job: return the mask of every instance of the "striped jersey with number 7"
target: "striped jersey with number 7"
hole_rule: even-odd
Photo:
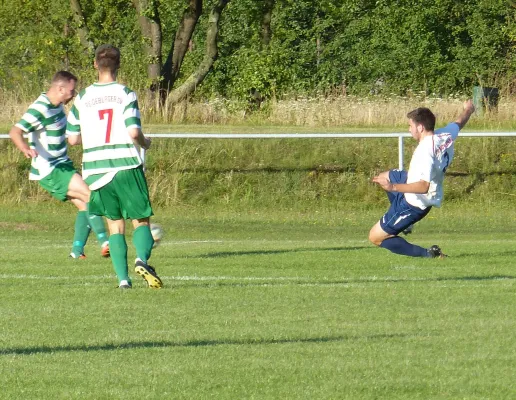
[[[93,191],[111,181],[117,171],[134,168],[142,164],[142,160],[139,152],[128,134],[128,128],[141,128],[140,113],[136,93],[118,82],[113,82],[106,84],[95,83],[80,92],[77,97],[68,116],[67,135],[81,135],[83,147],[82,174],[85,181]]]

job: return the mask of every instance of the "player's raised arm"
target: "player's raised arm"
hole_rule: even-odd
[[[459,125],[459,129],[462,129],[466,124],[471,116],[475,111],[475,108],[471,99],[467,99],[469,100],[465,101],[463,106],[464,110],[463,111],[460,115],[455,122]]]

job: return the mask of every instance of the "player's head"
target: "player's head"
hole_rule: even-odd
[[[97,68],[100,72],[108,72],[115,73],[119,69],[120,65],[120,52],[118,48],[109,44],[103,44],[96,49],[95,56],[95,64]]]
[[[423,107],[411,111],[406,115],[409,120],[409,130],[413,137],[419,136],[423,130],[429,132],[434,132],[436,118],[430,109]]]
[[[53,76],[51,84],[51,88],[56,94],[58,102],[66,104],[75,96],[76,90],[77,77],[73,74],[67,71],[58,71]]]

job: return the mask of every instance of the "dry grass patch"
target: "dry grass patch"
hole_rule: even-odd
[[[158,110],[155,105],[142,100],[141,107],[144,122],[170,124],[178,123],[215,124],[223,125],[234,124],[250,124],[285,125],[305,127],[388,127],[392,129],[406,128],[406,112],[418,107],[428,107],[436,113],[439,122],[454,120],[462,109],[464,98],[451,97],[447,98],[431,97],[384,97],[378,96],[362,97],[342,95],[338,96],[299,97],[287,99],[274,99],[263,103],[258,107],[223,99],[216,99],[194,102],[184,102],[174,105],[168,104]],[[486,129],[501,129],[512,125],[516,118],[516,98],[500,97],[498,109],[474,117],[474,123]]]
[[[376,127],[394,130],[405,129],[407,112],[417,107],[428,107],[436,113],[439,124],[453,120],[462,109],[463,98],[451,97],[446,98],[432,97],[401,97],[397,96],[385,97],[378,96],[360,97],[350,95],[307,97],[300,97],[285,99],[273,99],[262,103],[258,106],[220,98],[201,101],[186,101],[174,105],[166,103],[163,107],[158,107],[155,101],[150,101],[142,94],[140,98],[140,105],[144,127],[150,124],[172,124],[239,125],[251,124],[256,125],[271,125],[327,128],[350,127],[365,128]],[[498,110],[475,116],[470,124],[485,129],[503,130],[513,129],[516,118],[516,98],[502,96],[499,101]],[[8,127],[18,121],[34,98],[27,100],[28,96],[0,91],[0,126]]]

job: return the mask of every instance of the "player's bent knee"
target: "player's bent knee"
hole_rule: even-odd
[[[377,246],[381,246],[380,245],[383,240],[382,238],[379,238],[375,233],[373,228],[369,233],[369,237],[368,238],[371,243]]]
[[[67,194],[68,198],[73,200],[77,200],[81,202],[87,203],[89,202],[90,196],[80,192],[74,191],[69,190]]]
[[[381,244],[383,240],[379,240],[375,238],[371,238],[370,236],[369,240],[373,245],[374,243],[374,245],[379,247]]]

